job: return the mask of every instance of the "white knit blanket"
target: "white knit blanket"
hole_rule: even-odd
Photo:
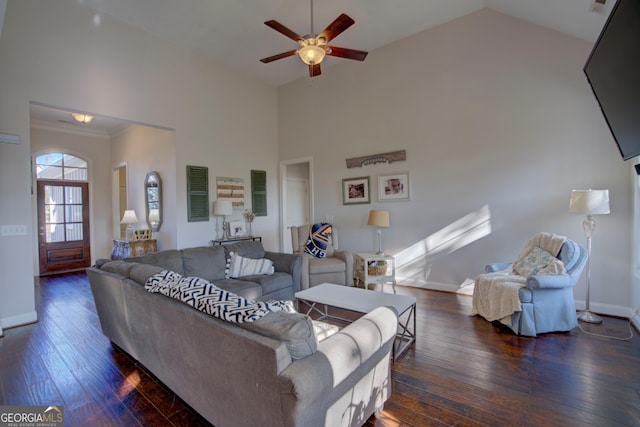
[[[479,315],[489,321],[498,320],[502,323],[511,326],[511,315],[522,310],[518,293],[520,288],[525,286],[527,278],[516,274],[512,269],[510,265],[507,269],[499,272],[481,274],[476,278],[472,302],[472,310],[471,315]],[[528,241],[523,248],[518,258],[526,256],[533,247],[539,247],[554,255],[558,254],[566,238],[559,235],[543,232]],[[565,270],[559,260],[558,264],[551,265],[541,274],[557,274]]]

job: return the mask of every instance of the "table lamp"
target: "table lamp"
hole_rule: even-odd
[[[609,194],[608,190],[573,190],[571,194],[570,205],[570,212],[587,215],[583,222],[583,227],[587,241],[586,287],[586,306],[585,310],[579,312],[577,316],[578,320],[590,323],[602,323],[602,318],[590,311],[590,275],[591,253],[591,238],[596,225],[592,215],[610,214],[609,198]]]
[[[120,224],[127,224],[126,232],[125,236],[126,240],[133,240],[133,236],[134,232],[133,224],[137,224],[139,222],[137,218],[136,214],[134,210],[125,210],[122,218]]]
[[[389,215],[389,211],[379,210],[370,210],[367,224],[373,226],[377,226],[378,250],[376,253],[378,255],[383,255],[382,244],[382,227],[386,228],[390,226]]]
[[[222,240],[226,240],[229,239],[229,224],[227,221],[227,216],[233,213],[232,201],[225,199],[219,199],[214,202],[214,209],[213,214],[217,216],[223,216],[223,235]]]

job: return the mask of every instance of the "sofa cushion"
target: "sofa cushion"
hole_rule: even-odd
[[[148,264],[138,263],[130,263],[134,265],[130,272],[130,278],[142,285],[144,285],[148,279],[150,277],[158,273],[164,269],[162,267]]]
[[[259,284],[254,281],[245,280],[244,279],[226,279],[216,280],[214,283],[219,287],[249,299],[260,299],[263,295],[263,288]]]
[[[126,261],[129,261],[156,265],[161,267],[164,269],[172,271],[182,275],[184,274],[182,255],[182,251],[173,249],[171,249],[135,257],[126,258]]]
[[[327,273],[344,272],[346,268],[345,262],[338,258],[327,258],[321,259],[313,258],[309,258],[309,274],[320,274]]]
[[[230,252],[229,270],[228,275],[229,277],[234,278],[257,275],[266,275],[274,273],[274,269],[273,262],[270,260],[265,258],[255,259],[243,257],[234,252]]]
[[[129,278],[131,269],[133,268],[135,264],[128,262],[120,260],[113,261],[107,262],[101,265],[99,269],[109,272],[119,274],[123,276]]]
[[[254,275],[241,277],[243,281],[250,281],[259,284],[262,288],[263,294],[270,294],[293,286],[293,280],[290,274],[282,272],[276,272],[269,275]]]
[[[310,317],[303,314],[280,311],[276,312],[271,312],[259,319],[253,322],[238,324],[243,328],[254,332],[280,341],[286,344],[292,359],[301,359],[314,353],[317,349],[318,341],[315,334],[314,325]]]
[[[261,242],[255,241],[243,241],[227,245],[224,245],[228,258],[230,257],[231,251],[243,257],[255,259],[261,259],[265,257],[265,252]]]
[[[184,270],[184,276],[190,276],[199,277],[209,281],[214,282],[225,277],[225,271],[226,255],[223,246],[210,246],[208,247],[199,247],[183,249],[182,254]]]

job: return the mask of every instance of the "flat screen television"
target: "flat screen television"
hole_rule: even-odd
[[[583,69],[617,145],[623,159],[627,160],[640,155],[640,0],[618,0],[611,13]]]

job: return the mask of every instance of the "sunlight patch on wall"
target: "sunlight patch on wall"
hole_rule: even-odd
[[[398,281],[402,283],[419,284],[427,284],[433,261],[440,256],[450,254],[490,234],[492,230],[491,225],[491,215],[489,206],[485,205],[479,209],[470,213],[399,252],[395,255],[396,261],[396,276]]]

